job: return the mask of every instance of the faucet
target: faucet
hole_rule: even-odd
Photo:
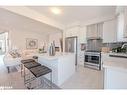
[[[122,50],[126,45],[127,47],[127,43],[124,43],[121,48]]]

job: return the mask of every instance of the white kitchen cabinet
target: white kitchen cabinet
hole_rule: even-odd
[[[125,24],[124,13],[120,13],[117,17],[117,40],[118,42],[127,41],[127,38],[124,37],[126,34],[124,30],[125,26],[124,28]]]
[[[86,37],[89,38],[102,38],[103,27],[103,23],[98,23],[96,24],[89,25],[87,26],[87,30]]]
[[[125,58],[117,57],[120,56],[126,57],[126,54],[116,53],[102,53],[102,59],[104,71],[104,89],[127,89],[127,63],[126,65],[127,59]],[[109,54],[112,55],[118,56],[116,57],[110,57]]]
[[[127,8],[125,8],[124,13],[124,35],[123,33],[124,38],[127,38]]]
[[[78,64],[84,66],[84,51],[80,51],[78,55]]]
[[[87,38],[97,37],[97,33],[98,35],[97,30],[97,24],[95,24],[87,26]]]
[[[104,22],[103,27],[103,43],[105,43],[116,42],[117,40],[117,19],[115,19],[108,21]]]
[[[123,70],[116,69],[110,68],[105,68],[104,73],[104,89],[127,89],[127,72]]]
[[[119,10],[121,10],[117,12],[118,16],[117,17],[117,41],[120,42],[127,41],[127,7],[120,7]]]
[[[82,43],[86,43],[87,42],[86,37],[86,33],[87,29],[86,31],[86,26],[84,26],[80,28],[79,37],[79,42]]]

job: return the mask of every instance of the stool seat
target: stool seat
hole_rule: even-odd
[[[25,60],[21,60],[21,63],[26,64],[24,63],[35,62],[35,60],[31,59],[27,59]]]
[[[25,67],[28,69],[30,69],[34,67],[41,66],[41,64],[36,62],[30,62],[26,64],[24,64],[24,68]]]
[[[30,69],[31,73],[33,73],[33,74],[36,78],[49,73],[53,71],[52,70],[45,66],[38,66]]]
[[[38,59],[38,56],[33,56],[34,59]]]

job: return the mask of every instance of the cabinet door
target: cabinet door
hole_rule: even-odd
[[[98,25],[95,24],[87,26],[87,38],[90,38],[97,37],[97,26]]]
[[[120,14],[117,18],[117,41],[122,42],[123,41],[127,41],[127,38],[126,38],[123,36],[127,33],[124,33],[124,26],[125,22],[124,19],[125,21],[124,17],[124,13],[120,13]]]
[[[78,39],[79,37],[79,42],[82,43],[86,43],[87,42],[86,39],[86,26],[80,28],[79,36]]]
[[[97,26],[97,33],[96,37],[98,38],[102,38],[103,32],[103,23],[98,23]]]
[[[87,35],[86,33],[87,37],[88,38],[102,38],[103,27],[103,23],[99,23],[95,24],[87,26]]]
[[[124,13],[124,35],[123,33],[124,38],[127,38],[127,8],[125,8]]]
[[[104,89],[127,89],[127,75],[126,71],[125,71],[121,69],[122,70],[119,69],[105,68],[104,73]]]
[[[116,42],[117,36],[117,23],[116,19],[111,20],[106,22],[104,22],[103,27],[103,43]]]

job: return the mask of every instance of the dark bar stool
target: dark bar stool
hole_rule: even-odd
[[[43,65],[43,66],[34,60],[32,59],[26,59],[28,60],[23,60],[21,61],[24,69],[24,84],[26,85],[30,85],[26,87],[30,89],[34,88],[35,87],[31,87],[32,82],[33,82],[35,79],[37,84],[39,81],[38,79],[42,78],[40,77],[49,73],[50,73],[50,82],[51,80],[50,85],[51,89],[52,87],[52,70],[47,67]],[[26,68],[28,71],[28,75],[25,70]],[[40,86],[38,85],[39,86],[34,86],[36,87]],[[26,78],[27,76],[28,78],[29,79]],[[41,81],[42,83],[42,80]]]
[[[24,84],[26,85],[30,78],[30,73],[29,69],[37,66],[41,66],[42,65],[36,62],[32,59],[26,59],[28,60],[24,60],[20,61],[22,62],[21,75],[22,77],[22,70],[23,68],[24,76],[23,74],[24,80]],[[26,68],[28,71],[28,75],[26,72]],[[29,83],[29,85],[30,85],[30,84]]]
[[[23,69],[24,71],[23,67],[24,69],[24,64],[30,63],[31,62],[35,62],[35,60],[31,59],[27,59],[25,60],[21,60],[21,64],[22,62],[21,67],[21,75],[23,78]]]
[[[45,75],[50,73],[50,88],[52,88],[52,70],[47,67],[43,65],[44,66],[38,66],[30,69],[30,71],[34,76],[36,80],[37,86],[35,86],[35,88],[39,87],[38,82],[40,81],[38,79]]]

